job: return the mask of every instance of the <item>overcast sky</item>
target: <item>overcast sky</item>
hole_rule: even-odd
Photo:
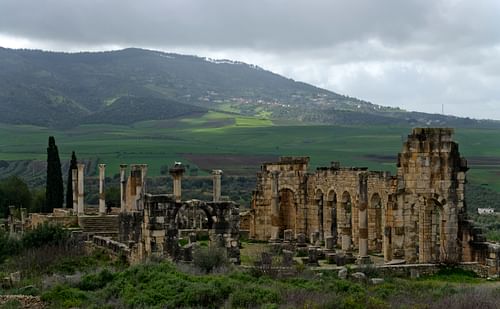
[[[500,119],[500,1],[496,0],[305,0],[106,0],[0,0],[0,46],[15,48],[31,48],[62,51],[103,50],[137,47],[192,54],[214,58],[224,58],[252,63],[288,77],[344,94],[379,104],[439,114],[444,103],[445,113],[463,116]]]

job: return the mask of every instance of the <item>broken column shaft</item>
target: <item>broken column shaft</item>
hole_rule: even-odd
[[[174,167],[169,170],[170,175],[173,177],[173,194],[176,201],[176,202],[180,202],[181,200],[181,187],[182,189],[181,185],[182,177],[185,171],[185,169],[181,162],[176,162],[174,166]]]
[[[126,213],[126,174],[127,164],[120,164],[120,212],[124,213],[125,211]]]
[[[359,255],[360,263],[364,263],[368,258],[368,214],[367,210],[368,204],[368,194],[367,179],[367,175],[361,174],[359,177],[359,239]]]
[[[220,201],[221,193],[221,182],[222,170],[214,170],[212,171],[213,179],[213,201],[216,202]]]
[[[78,169],[72,169],[72,184],[73,202],[73,206],[72,204],[73,209],[73,213],[76,214],[78,211]]]
[[[77,211],[78,215],[84,215],[84,171],[85,165],[80,163],[78,165],[77,163],[78,171],[78,199],[78,204]]]
[[[104,184],[105,180],[105,169],[106,165],[104,164],[99,164],[99,214],[103,215],[104,214],[106,213],[105,196]]]

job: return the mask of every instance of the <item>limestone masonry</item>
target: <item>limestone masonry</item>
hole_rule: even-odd
[[[454,263],[472,261],[487,263],[498,259],[498,250],[487,244],[466,218],[466,211],[464,186],[466,181],[467,161],[460,156],[458,144],[452,140],[453,129],[444,128],[416,128],[408,138],[398,156],[396,176],[386,172],[370,171],[365,168],[346,168],[333,161],[330,167],[319,167],[313,174],[308,171],[309,157],[281,157],[279,162],[263,164],[257,176],[257,184],[253,197],[249,219],[250,237],[277,242],[289,238],[296,239],[306,236],[312,241],[339,245],[343,252],[356,252],[361,262],[368,259],[368,253],[382,253],[386,262],[402,261],[408,263]]]

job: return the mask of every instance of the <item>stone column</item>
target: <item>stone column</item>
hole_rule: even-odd
[[[221,182],[222,170],[214,170],[212,171],[213,179],[213,201],[216,202],[220,201],[221,193]]]
[[[176,201],[177,202],[181,202],[181,189],[182,191],[181,186],[182,177],[185,171],[185,169],[181,162],[176,162],[173,168],[170,169],[169,172],[173,178],[173,194]]]
[[[79,216],[84,214],[84,171],[85,165],[78,162],[77,166],[78,170],[78,203],[77,212]]]
[[[21,225],[21,232],[24,233],[24,226],[26,222],[27,214],[27,209],[25,208],[20,208]]]
[[[279,172],[277,171],[272,171],[271,174],[271,241],[275,241],[279,239],[280,222],[279,199],[279,188],[278,190]]]
[[[106,213],[105,196],[104,184],[105,180],[105,171],[106,165],[104,164],[99,164],[99,214],[103,215]]]
[[[77,214],[78,210],[78,169],[72,169],[72,183],[73,203],[73,213],[76,214]]]
[[[350,232],[351,234],[351,229],[349,228],[343,228],[342,236],[341,241],[342,241],[341,246],[342,251],[345,252],[349,251],[351,246],[351,237]]]
[[[360,174],[359,177],[359,208],[358,206],[359,212],[359,259],[360,263],[364,263],[369,261],[368,250],[368,214],[367,210],[368,204],[368,199],[367,174]]]
[[[146,164],[142,164],[140,165],[141,171],[141,177],[142,191],[145,192],[146,192],[146,178],[148,169],[148,165]]]
[[[120,210],[122,213],[126,212],[126,174],[127,164],[120,164]]]
[[[10,205],[9,207],[8,205],[9,211],[8,221],[9,225],[9,230],[10,236],[14,236],[15,234],[15,216],[14,218],[15,207],[14,205]]]

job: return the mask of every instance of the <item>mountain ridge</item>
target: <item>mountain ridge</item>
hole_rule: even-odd
[[[136,112],[144,115],[129,118],[131,122],[136,119],[145,120],[158,118],[167,119],[182,116],[196,115],[205,110],[218,110],[235,112],[244,115],[325,124],[396,124],[451,126],[487,126],[500,127],[500,122],[405,111],[401,109],[378,105],[340,94],[279,75],[252,64],[224,59],[214,59],[135,48],[130,48],[114,51],[70,53],[0,48],[0,123],[31,124],[52,127],[64,127],[87,123],[93,118],[113,123],[126,110],[125,105],[133,109],[134,103],[142,106]],[[115,101],[122,102],[122,109],[110,108]]]

